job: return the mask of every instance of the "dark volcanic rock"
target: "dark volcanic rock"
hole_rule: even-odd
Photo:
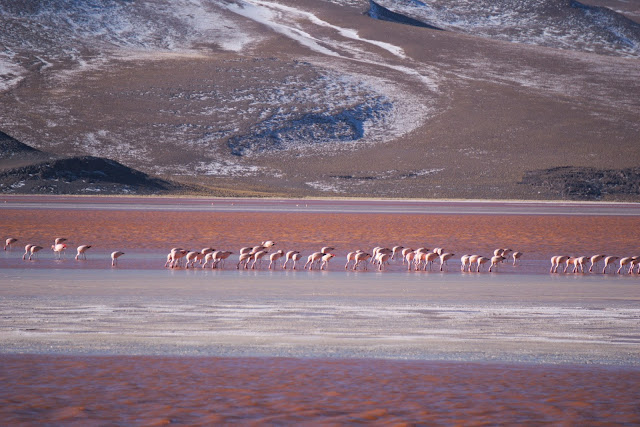
[[[640,167],[621,169],[600,169],[585,167],[577,167],[567,166],[548,169],[530,171],[526,172],[520,183],[536,187],[543,187],[564,198],[580,200],[596,200],[607,196],[640,196]]]
[[[180,190],[180,185],[153,177],[112,160],[90,156],[61,158],[26,145],[0,131],[0,193],[91,194],[155,194]]]

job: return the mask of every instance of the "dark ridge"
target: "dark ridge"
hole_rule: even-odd
[[[59,158],[8,169],[0,170],[0,192],[7,193],[23,193],[32,194],[36,193],[59,194],[155,194],[177,190],[181,187],[171,182],[152,177],[142,172],[132,169],[112,160],[90,156]]]
[[[42,153],[41,151],[27,145],[19,141],[3,132],[0,131],[0,159],[6,159],[11,158],[17,155],[32,154]]]
[[[442,30],[442,29],[424,22],[392,11],[378,4],[374,1],[370,0],[370,6],[367,15],[374,19],[419,27],[437,30]]]
[[[528,171],[524,175],[520,184],[544,188],[561,197],[579,200],[597,200],[607,196],[640,196],[640,167],[621,169],[599,169],[588,167],[580,167],[566,166],[548,169]]]

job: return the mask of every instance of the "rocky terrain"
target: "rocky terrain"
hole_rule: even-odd
[[[149,176],[112,160],[90,156],[70,157],[61,157],[38,150],[21,143],[8,135],[0,132],[0,193],[13,194],[132,194],[140,195],[163,194],[186,192],[197,192],[197,188],[186,188],[182,185]]]
[[[50,170],[73,168],[77,183],[109,168],[93,158],[109,160],[171,184],[156,191],[240,195],[329,196],[433,198],[573,199],[640,201],[634,172],[640,163],[640,96],[640,6],[620,0],[419,1],[361,0],[154,0],[22,1],[0,0],[0,86],[0,130],[41,152],[15,154],[10,169],[29,167],[48,153],[77,160],[75,166],[56,163]],[[7,178],[1,191],[50,192],[50,175],[42,172],[26,171],[44,182]],[[64,192],[82,192],[91,187],[73,186]],[[128,182],[121,181],[109,191],[117,192]]]

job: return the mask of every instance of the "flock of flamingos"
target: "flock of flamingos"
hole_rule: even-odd
[[[431,249],[423,248],[413,249],[395,245],[393,248],[376,247],[369,253],[359,250],[347,253],[345,268],[368,270],[370,263],[381,272],[392,260],[401,259],[408,271],[431,270],[434,262],[440,261],[439,270],[444,271],[447,261],[456,255],[440,248]],[[630,275],[637,268],[640,275],[640,256],[625,257],[609,256],[602,254],[597,254],[590,257],[586,256],[573,257],[561,255],[551,257],[551,266],[550,273],[556,273],[564,265],[563,272],[584,273],[589,262],[588,272],[593,272],[594,266],[603,261],[603,274],[617,262],[620,266],[615,273],[619,274],[626,270]],[[287,252],[282,250],[270,251],[277,244],[269,239],[256,246],[240,248],[236,269],[258,269],[265,258],[269,260],[268,269],[275,269],[282,258],[281,268],[286,269],[291,262],[291,268],[295,270],[302,257],[301,252],[292,250]],[[214,249],[209,247],[196,252],[177,247],[171,249],[167,256],[165,266],[169,268],[195,268],[197,262],[203,268],[223,268],[225,261],[234,252]],[[460,258],[462,271],[479,272],[486,263],[490,273],[511,256],[515,267],[523,254],[508,248],[499,248],[494,251],[494,255],[490,257],[475,255],[464,255]],[[327,269],[331,259],[335,257],[333,247],[324,247],[308,256],[303,269]],[[51,248],[58,259],[67,250],[66,238],[56,238]],[[44,247],[27,243],[22,260],[31,259]],[[77,247],[76,260],[86,259],[86,252],[92,245],[82,245]],[[116,267],[118,258],[125,253],[121,251],[111,252],[111,265]],[[19,240],[11,237],[6,239],[4,250],[10,249]]]

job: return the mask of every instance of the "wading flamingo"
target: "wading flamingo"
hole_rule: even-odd
[[[362,250],[358,250],[354,252],[349,252],[346,257],[347,261],[345,265],[345,269],[348,269],[349,264],[353,261],[355,261],[355,257],[357,253],[359,253],[363,252]]]
[[[253,262],[251,268],[251,269],[255,269],[256,264],[257,262],[259,267],[260,265],[263,257],[268,254],[268,250],[265,249],[257,252],[253,254]]]
[[[407,258],[407,254],[409,253],[413,253],[415,251],[411,248],[403,248],[401,252],[403,259],[403,266]]]
[[[38,253],[36,252],[38,252],[44,248],[41,246],[35,245],[31,245],[30,250],[29,260],[32,260],[32,257]]]
[[[606,258],[605,256],[604,263],[603,274],[605,274],[607,269],[609,265],[612,265],[620,258],[616,256],[607,256]]]
[[[464,272],[465,272],[467,267],[468,265],[470,269],[469,262],[470,255],[463,255],[461,258],[461,271]]]
[[[63,243],[58,243],[56,244],[51,246],[52,250],[53,250],[57,257],[57,259],[60,259],[61,257],[62,252],[66,251],[67,245]]]
[[[324,270],[326,266],[327,268],[329,261],[336,256],[330,253],[329,253],[322,255],[322,262],[320,268],[322,270]]]
[[[246,252],[239,255],[239,261],[237,265],[237,269],[241,269],[240,268],[241,263],[246,270],[248,268],[248,264],[250,260],[253,256],[253,254],[249,252]]]
[[[619,260],[619,268],[616,273],[619,275],[624,267],[625,266],[631,263],[633,258],[631,257],[624,257]]]
[[[354,271],[357,270],[358,265],[362,262],[364,266],[363,269],[367,271],[367,262],[366,262],[370,257],[371,259],[371,254],[365,253],[366,252],[361,252],[356,254],[355,258],[355,262],[353,268]]]
[[[66,240],[67,242],[67,238],[57,237],[59,238],[55,238],[54,243],[54,245],[60,244],[65,242]]]
[[[120,251],[115,251],[111,253],[112,265],[112,266],[116,266],[117,264],[117,259],[123,255],[124,255],[124,252]]]
[[[10,251],[11,249],[13,244],[17,242],[18,240],[18,239],[11,237],[10,237],[6,239],[4,247],[4,249],[6,252],[8,247]]]
[[[307,261],[302,269],[306,269],[308,265],[310,270],[314,269],[313,268],[313,264],[320,260],[324,254],[321,252],[315,252],[308,256]]]
[[[400,254],[401,254],[404,248],[403,246],[394,246],[392,249],[392,253],[391,260],[395,260],[395,257]]]
[[[491,264],[489,268],[489,272],[492,272],[492,269],[495,267],[497,269],[499,263],[503,262],[506,258],[504,256],[500,255],[496,256],[494,255],[491,259]]]
[[[476,272],[480,272],[481,266],[485,264],[490,261],[490,259],[486,257],[480,256],[476,259],[477,267],[477,268]]]
[[[515,266],[518,260],[522,257],[523,253],[518,251],[517,251],[512,254],[513,260],[513,265]]]
[[[424,270],[426,271],[427,264],[429,266],[429,270],[430,272],[434,261],[440,257],[436,252],[430,252],[428,253],[427,253],[424,260],[425,262]]]
[[[77,254],[75,257],[76,260],[79,260],[81,258],[85,260],[87,259],[86,256],[86,251],[92,247],[92,245],[82,245],[77,247]]]
[[[189,251],[184,257],[186,261],[186,263],[185,267],[189,269],[189,266],[194,267],[195,262],[198,261],[198,257],[201,253],[197,251]]]
[[[27,255],[31,254],[30,253],[30,249],[32,245],[33,246],[32,244],[28,244],[26,245],[25,246],[25,253],[22,258],[24,260],[26,259]]]
[[[277,265],[277,260],[284,256],[285,254],[283,250],[279,250],[269,255],[270,262],[268,268],[268,269],[272,269],[272,265],[275,268]],[[275,262],[275,266],[274,265]]]
[[[299,251],[291,250],[285,254],[285,260],[282,266],[283,269],[286,269],[288,264],[290,260],[293,261],[293,256],[296,254],[300,254],[300,252]]]
[[[217,268],[221,264],[220,268],[224,268],[225,261],[233,252],[229,251],[219,250],[212,253],[211,253],[213,260],[212,268]]]
[[[597,255],[593,255],[590,259],[591,265],[589,269],[589,272],[592,272],[594,265],[596,265],[599,261],[603,260],[606,256],[605,254],[595,254]]]
[[[443,268],[447,261],[448,260],[456,254],[453,253],[442,253],[440,256],[441,265],[440,267],[440,271],[443,271]]]
[[[296,251],[292,254],[291,258],[293,261],[293,270],[297,269],[296,268],[297,263],[302,257],[301,253]]]
[[[408,271],[410,271],[413,264],[413,262],[416,256],[416,254],[414,251],[410,251],[405,254],[404,259],[406,260],[407,266]]]
[[[377,259],[378,267],[379,265],[378,270],[381,271],[383,270],[384,266],[390,259],[392,255],[391,253],[381,252],[379,251],[376,257]]]

